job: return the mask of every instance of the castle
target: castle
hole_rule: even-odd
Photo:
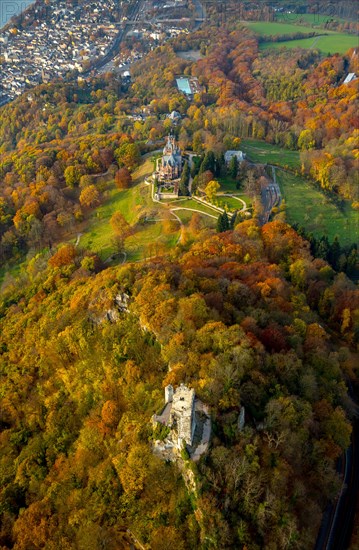
[[[168,425],[177,434],[177,448],[181,449],[184,443],[191,446],[193,442],[193,438],[196,425],[194,405],[195,401],[195,391],[182,384],[174,391],[172,385],[168,385],[165,389],[165,399],[166,403],[172,403]]]
[[[159,179],[163,181],[169,181],[174,180],[179,178],[182,172],[182,157],[181,152],[177,144],[176,144],[174,136],[169,135],[165,146],[163,150],[163,155],[160,163],[159,170]]]
[[[177,449],[181,450],[184,444],[191,446],[193,442],[193,438],[196,426],[195,413],[195,394],[194,390],[189,388],[182,383],[175,391],[171,384],[165,387],[165,407],[160,415],[153,415],[153,423],[157,422],[168,426],[171,430],[171,437],[173,444]]]
[[[197,461],[208,450],[211,434],[211,420],[208,407],[196,397],[194,389],[188,387],[182,383],[175,389],[170,385],[165,386],[165,405],[160,415],[154,414],[152,418],[152,423],[154,427],[161,424],[170,430],[164,439],[156,441],[154,445],[154,451],[167,460],[173,460],[177,451],[182,451],[184,446],[189,453],[192,460]]]

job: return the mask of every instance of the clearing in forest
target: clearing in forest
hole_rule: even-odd
[[[288,150],[283,148],[283,147],[257,140],[247,139],[242,139],[240,146],[241,150],[246,153],[248,160],[255,163],[272,164],[285,167],[296,170],[300,168],[300,156],[299,151]]]
[[[292,23],[287,20],[282,20],[286,22],[245,22],[245,25],[261,36],[292,35],[299,33],[312,33],[314,32],[321,36],[300,39],[288,40],[280,42],[262,42],[259,49],[278,48],[284,47],[293,48],[300,47],[306,49],[317,49],[326,54],[332,54],[337,53],[344,54],[351,48],[358,47],[358,37],[354,34],[347,34],[325,29],[318,28],[319,22],[316,23],[314,18],[312,25],[314,26],[309,26],[311,20],[308,20],[308,26],[296,24],[294,18]]]
[[[316,187],[314,183],[309,182],[302,177],[278,169],[276,173],[281,192],[286,204],[286,218],[289,224],[297,223],[305,228],[307,232],[312,232],[316,237],[327,236],[331,243],[337,235],[342,246],[348,245],[357,242],[359,222],[359,212],[354,210],[351,206],[349,202],[345,202],[343,208],[339,208]]]

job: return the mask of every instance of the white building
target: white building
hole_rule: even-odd
[[[230,164],[229,163],[233,157],[237,157],[238,161],[241,162],[245,159],[245,154],[241,151],[229,150],[224,154],[226,164]]]
[[[348,74],[343,83],[343,84],[347,84],[357,79],[357,77],[355,73],[348,73]]]

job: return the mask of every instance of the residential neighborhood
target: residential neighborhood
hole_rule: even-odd
[[[63,76],[75,70],[82,72],[90,60],[102,57],[110,46],[118,33],[113,14],[117,9],[114,0],[98,0],[94,3],[83,5],[70,4],[64,0],[51,4],[47,12],[47,17],[43,18],[41,8],[34,8],[39,17],[30,27],[23,25],[23,29],[11,27],[0,35],[2,71],[0,103],[20,95],[26,87],[30,87],[39,83]]]
[[[49,82],[57,78],[70,78],[80,74],[86,74],[92,68],[94,74],[98,72],[118,70],[128,70],[129,66],[150,50],[172,37],[184,32],[188,32],[189,18],[184,21],[172,19],[179,9],[188,11],[186,2],[177,2],[162,6],[153,1],[117,4],[114,0],[99,0],[89,3],[71,3],[65,0],[56,0],[45,6],[39,2],[22,15],[21,24],[10,24],[0,31],[0,63],[1,67],[0,106],[19,96],[26,90],[40,83]],[[120,44],[127,35],[134,37],[142,44],[141,51],[132,48],[130,53],[121,51]]]

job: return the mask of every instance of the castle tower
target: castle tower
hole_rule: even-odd
[[[173,401],[173,394],[174,392],[173,387],[171,384],[165,387],[165,403],[168,403]]]

